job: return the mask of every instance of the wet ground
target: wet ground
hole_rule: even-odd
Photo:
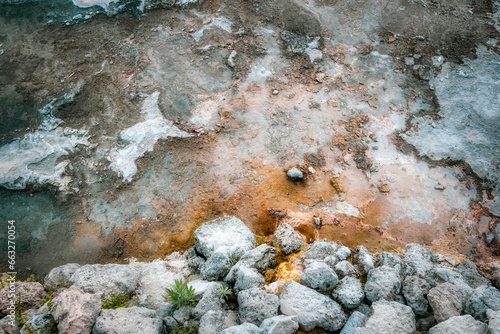
[[[38,276],[61,263],[121,261],[130,257],[151,259],[192,245],[192,231],[205,221],[225,215],[239,216],[265,242],[280,222],[288,222],[312,241],[323,238],[340,241],[348,246],[366,245],[372,251],[401,249],[408,242],[419,242],[450,256],[484,262],[499,257],[500,234],[498,189],[500,170],[500,72],[498,6],[490,1],[357,1],[208,1],[185,8],[148,10],[140,19],[126,12],[110,18],[99,14],[83,24],[48,24],[41,16],[17,15],[11,4],[0,15],[0,184],[0,216],[2,221],[17,220],[18,269],[28,268]],[[306,176],[302,182],[290,180],[285,173],[291,167],[299,167]],[[322,227],[315,226],[313,217],[321,218]],[[6,233],[0,233],[0,241],[5,243]]]

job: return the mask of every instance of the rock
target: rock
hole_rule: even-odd
[[[360,312],[356,311],[354,311],[348,319],[341,331],[340,334],[353,334],[356,328],[364,327],[367,317],[366,315]]]
[[[236,281],[238,273],[240,266],[245,266],[248,268],[253,268],[262,274],[263,274],[268,267],[274,264],[275,257],[278,251],[275,248],[265,244],[263,244],[252,250],[245,253],[236,264],[231,269],[227,276],[226,275],[225,281],[232,283]]]
[[[355,256],[354,254],[354,261],[359,269],[359,271],[363,276],[368,274],[368,272],[374,268],[374,261],[372,256],[364,246],[359,246],[354,249]]]
[[[201,272],[202,275],[205,280],[214,281],[218,281],[223,279],[229,272],[233,265],[232,260],[234,256],[232,247],[223,246],[215,250],[202,267]]]
[[[335,270],[339,278],[341,279],[346,276],[357,277],[359,277],[360,274],[350,262],[346,261],[341,261],[335,265]]]
[[[156,317],[159,318],[163,318],[172,314],[174,314],[173,313],[175,309],[172,303],[163,303],[156,311]]]
[[[291,168],[290,168],[287,173],[288,177],[293,180],[302,180],[303,178],[303,174],[301,170],[295,167]]]
[[[486,272],[488,273],[492,283],[497,289],[500,289],[500,261],[496,261],[488,264],[485,268]]]
[[[356,334],[369,334],[380,333],[403,334],[413,334],[416,329],[414,315],[410,307],[396,302],[389,302],[385,300],[381,300],[372,304],[371,311],[372,309],[371,315],[366,322],[365,326],[361,328],[357,328],[354,332]]]
[[[235,217],[223,217],[207,222],[194,231],[194,236],[196,251],[202,255],[207,259],[211,256],[214,251],[223,246],[230,247],[234,249],[233,253],[237,259],[241,257],[247,251],[254,248],[256,243],[254,234],[248,228],[241,220]]]
[[[81,266],[75,263],[70,263],[51,269],[49,273],[45,276],[43,284],[44,284],[44,287],[47,291],[51,289],[57,289],[61,287],[69,287],[71,284],[70,280],[75,271]]]
[[[194,290],[194,297],[195,301],[200,301],[203,296],[203,295],[208,288],[212,285],[216,284],[218,283],[207,281],[208,280],[197,279],[199,280],[194,280],[187,283],[187,285],[193,288]]]
[[[344,246],[340,246],[337,250],[335,254],[338,260],[341,261],[345,260],[351,256],[351,251],[348,247]]]
[[[184,323],[188,321],[191,317],[191,315],[193,307],[189,305],[183,305],[177,309],[173,312],[172,316],[176,321],[180,323]]]
[[[134,267],[128,265],[110,264],[104,265],[97,264],[93,265],[85,265],[76,270],[71,279],[75,286],[85,292],[91,293],[108,295],[112,291],[116,294],[124,295],[125,294],[130,294],[135,291],[138,283],[139,273]]]
[[[365,292],[366,298],[372,302],[377,301],[381,299],[391,300],[395,300],[397,295],[399,295],[401,289],[401,285],[402,281],[399,272],[395,269],[387,266],[383,266],[371,270],[368,274],[367,281],[365,285]]]
[[[313,222],[317,228],[321,228],[322,224],[321,218],[319,217],[315,217],[317,216],[313,217]]]
[[[472,292],[472,288],[468,285],[462,275],[458,272],[452,268],[442,265],[436,265],[427,271],[424,278],[427,282],[433,287],[439,284],[448,282],[449,283],[459,286],[463,289]]]
[[[203,315],[209,311],[216,311],[223,310],[225,303],[219,291],[223,284],[213,282],[213,284],[208,287],[204,293],[203,296],[194,309],[193,308],[192,314],[196,319],[200,319]]]
[[[262,287],[265,283],[264,277],[253,268],[249,268],[245,266],[240,266],[237,276],[236,282],[234,288],[235,290],[240,291],[249,289]]]
[[[44,298],[46,294],[44,288],[40,283],[36,282],[15,282],[16,303],[20,303],[20,306],[25,310],[33,308],[39,308],[42,304],[42,298]],[[11,304],[10,303],[11,298],[9,298],[10,290],[10,281],[5,280],[5,286],[0,291],[0,313],[9,314],[10,312],[9,308]]]
[[[221,333],[225,329],[234,326],[238,325],[237,321],[238,319],[238,313],[230,311],[209,311],[201,318],[199,326],[198,334],[217,334]]]
[[[279,93],[279,91],[275,89],[276,90],[273,90],[272,94],[274,95],[278,95]]]
[[[431,287],[425,280],[416,276],[407,276],[403,282],[402,292],[408,306],[412,308],[415,314],[422,316],[426,313],[429,305],[426,297]]]
[[[194,247],[190,247],[185,253],[185,255],[188,261],[188,267],[191,272],[195,274],[199,274],[206,260],[199,254],[196,252],[196,248]]]
[[[41,315],[36,315],[32,317],[27,321],[25,326],[21,329],[20,334],[46,333],[52,333],[57,332],[57,325],[53,316],[52,313],[49,312]]]
[[[238,295],[239,312],[241,321],[251,323],[259,326],[263,320],[278,315],[279,300],[278,296],[269,293],[259,288],[252,288],[252,289],[241,291]]]
[[[301,276],[301,282],[305,285],[311,288],[321,291],[328,291],[332,289],[338,282],[338,277],[336,273],[326,264],[321,262],[313,262],[306,267]]]
[[[437,322],[434,317],[433,315],[432,315],[425,318],[421,318],[416,322],[417,331],[424,332],[426,332],[431,328],[437,324]]]
[[[128,308],[108,309],[103,309],[95,324],[92,334],[138,334],[136,333],[160,334],[162,330],[162,320],[155,318],[155,311],[145,308],[133,306]]]
[[[412,271],[412,270],[409,266],[404,263],[400,257],[394,254],[387,252],[382,252],[382,253],[378,255],[374,265],[377,267],[383,266],[385,265],[391,267],[395,269],[403,276],[411,275]]]
[[[346,276],[340,282],[337,286],[332,293],[332,297],[339,303],[343,306],[348,309],[353,309],[359,306],[363,300],[365,296],[365,294],[360,280],[352,277]]]
[[[164,327],[166,327],[167,331],[167,332],[171,332],[174,327],[178,324],[176,320],[171,316],[167,316],[162,319]]]
[[[173,269],[169,267],[167,261],[156,260],[150,263],[136,263],[132,266],[136,268],[139,275],[140,286],[137,287],[137,292],[141,298],[137,300],[139,304],[135,306],[140,306],[157,309],[165,303],[165,289],[172,287],[177,279],[184,280],[184,274],[176,273]],[[134,286],[131,279],[130,286]]]
[[[483,273],[479,271],[476,265],[472,262],[464,260],[460,264],[453,269],[459,273],[460,273],[466,283],[471,287],[475,289],[481,286],[491,286],[491,282],[487,279]]]
[[[494,311],[500,311],[500,291],[493,287],[481,286],[473,291],[465,306],[465,312],[471,315],[476,319],[482,321],[486,321],[487,318],[486,313],[487,309],[490,309]]]
[[[282,251],[286,255],[296,252],[302,248],[302,240],[300,234],[293,229],[293,227],[286,223],[282,223],[276,230],[273,239],[273,243],[277,245]]]
[[[341,308],[336,302],[314,290],[293,281],[288,281],[283,287],[280,296],[280,308],[282,313],[289,316],[297,316],[300,328],[305,331],[309,331],[316,327],[329,331],[336,331],[340,329],[346,321],[346,317]]]
[[[488,309],[486,313],[488,319],[489,331],[490,334],[500,334],[500,311],[494,311],[490,309]]]
[[[433,254],[431,250],[424,246],[414,243],[406,245],[402,260],[413,270],[415,275],[419,277],[424,278],[427,271],[433,267],[432,258]]]
[[[13,320],[8,316],[7,316],[0,320],[0,334],[18,334],[20,333],[17,322]]]
[[[336,255],[330,255],[332,256],[328,256],[322,261],[331,268],[335,268],[335,266],[339,261]],[[313,260],[308,260],[307,263],[308,265],[314,262],[318,262]]]
[[[299,327],[298,321],[296,316],[291,316],[279,315],[274,317],[270,318],[264,320],[260,326],[263,331],[263,334],[295,334]]]
[[[448,319],[452,317],[461,315],[463,308],[463,294],[461,290],[453,284],[449,283],[443,283],[438,285],[430,290],[427,297],[430,305],[434,312],[434,316],[437,322],[439,323]]]
[[[68,289],[61,292],[58,296],[53,299],[53,306],[51,312],[58,325],[57,326],[60,334],[90,333],[93,326],[101,310],[101,300],[100,296],[95,294],[85,293],[77,287],[73,286]]]
[[[263,330],[256,326],[252,324],[248,323],[244,323],[238,326],[234,326],[226,329],[222,331],[222,334],[264,334]]]
[[[428,334],[455,334],[459,333],[474,334],[482,334],[486,333],[487,325],[479,321],[476,321],[472,316],[468,315],[462,316],[456,316],[449,319],[431,328],[428,332]]]
[[[300,256],[300,259],[305,260],[312,260],[323,261],[326,257],[330,256],[334,256],[338,248],[337,244],[330,242],[326,240],[320,240],[314,242],[309,249]]]

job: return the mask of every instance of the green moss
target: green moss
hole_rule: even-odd
[[[109,293],[109,295],[107,298],[104,293],[101,297],[102,303],[102,309],[115,309],[119,308],[128,307],[131,299],[131,296],[127,294],[115,294],[113,290]]]

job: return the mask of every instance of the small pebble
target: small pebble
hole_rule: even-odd
[[[309,168],[308,166],[308,171],[312,174],[314,174],[316,172],[314,168],[310,166]]]
[[[294,180],[298,180],[303,179],[303,173],[298,168],[294,167],[290,169],[289,169],[287,173],[288,177]]]
[[[320,218],[318,217],[313,217],[314,224],[319,228],[322,226],[322,223]]]
[[[272,94],[274,95],[278,95],[279,93],[279,91],[277,90],[273,90]]]
[[[444,190],[445,188],[444,186],[439,183],[434,187],[434,189],[439,190]]]

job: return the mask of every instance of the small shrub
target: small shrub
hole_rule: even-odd
[[[102,309],[115,309],[119,308],[128,307],[131,296],[126,294],[115,294],[113,290],[109,293],[109,297],[106,297],[104,293],[101,297],[102,303]]]
[[[183,283],[181,279],[175,280],[174,284],[171,289],[167,288],[166,291],[167,295],[174,309],[177,309],[184,305],[188,305],[192,306],[196,305],[196,301],[194,299],[194,295],[195,289],[192,287],[187,285],[187,283]]]
[[[231,290],[224,284],[218,289],[218,293],[219,292],[221,298],[228,299],[232,294]]]
[[[235,256],[234,254],[232,255],[231,256],[230,261],[232,265],[235,265],[238,261]]]

